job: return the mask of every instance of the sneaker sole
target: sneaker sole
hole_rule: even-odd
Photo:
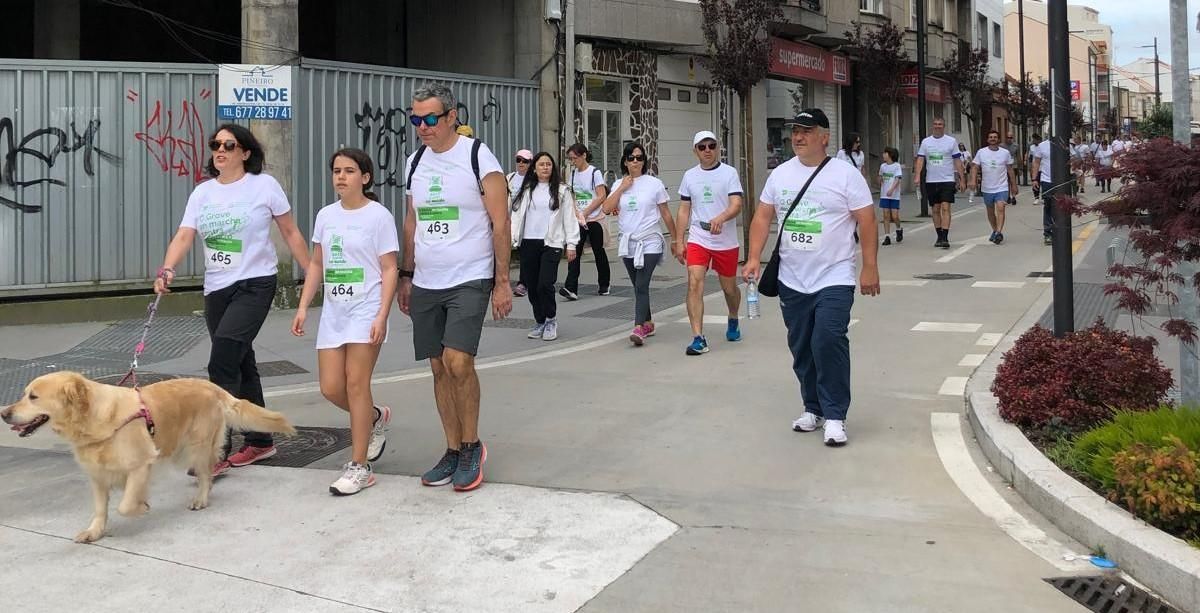
[[[443,486],[451,483],[452,479],[452,475],[441,480],[435,481],[428,481],[423,478],[421,480],[422,485],[432,487]]]
[[[557,339],[557,335],[553,335],[555,336],[543,336],[542,339],[544,341],[553,341]]]
[[[824,444],[828,447],[840,447],[846,445],[847,441],[844,440],[839,442],[833,439],[825,439]]]
[[[810,429],[805,429],[798,425],[793,424],[792,429],[794,432],[798,432],[807,433],[815,431],[823,426],[824,422],[819,419],[814,426]]]
[[[483,468],[488,457],[486,445],[482,444],[482,451],[480,461],[479,473],[475,480],[465,486],[454,486],[454,490],[458,492],[467,492],[478,488],[482,484],[484,476]]]
[[[644,338],[639,336],[635,334],[630,334],[629,340],[636,346],[641,346],[645,343]]]
[[[540,334],[536,335],[531,334],[527,334],[527,339],[532,340],[544,339],[544,335]]]
[[[333,486],[329,486],[330,493],[336,496],[348,496],[356,494],[376,484],[374,476],[372,475],[368,482],[361,488],[352,492],[344,492],[339,490]]]
[[[564,291],[559,291],[558,295],[570,301],[578,301],[578,295],[576,294],[573,295],[565,293]]]
[[[386,448],[387,440],[386,442],[386,438],[381,445],[379,451],[373,456],[369,455],[367,459],[369,463],[370,462],[374,462],[381,458]]]
[[[250,461],[241,463],[230,461],[230,465],[233,467],[241,467],[248,466],[259,461],[274,457],[277,453],[277,447],[272,447],[270,451],[264,453],[256,457]]]
[[[707,346],[701,350],[695,350],[688,346],[685,350],[686,355],[692,356],[696,356],[705,354],[705,353],[709,352],[709,348]]]
[[[742,336],[740,334],[735,337],[726,336],[726,340],[729,342],[738,342],[742,340]]]

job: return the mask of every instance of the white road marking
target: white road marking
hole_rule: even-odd
[[[994,346],[998,344],[1003,337],[1003,333],[983,333],[976,342],[976,346]]]
[[[1040,277],[1036,279],[1036,282],[1040,284],[1049,284],[1053,282],[1053,281],[1052,277]]]
[[[914,287],[922,287],[928,284],[929,280],[917,280],[884,280],[879,284],[882,286],[891,286]]]
[[[982,327],[982,324],[976,323],[931,322],[925,322],[923,321],[914,326],[910,331],[933,332],[967,332],[971,333],[976,332]]]
[[[968,243],[941,257],[936,260],[937,263],[947,263],[964,254],[974,248],[976,244]]]
[[[972,284],[972,287],[981,288],[1012,289],[1016,289],[1023,288],[1027,284],[1023,281],[978,281]]]
[[[946,377],[941,386],[938,392],[939,395],[960,396],[959,397],[963,396],[968,379],[968,377],[951,376],[953,377]]]
[[[958,364],[960,366],[973,367],[977,367],[983,363],[987,356],[987,354],[967,354],[962,358]]]
[[[1077,571],[1091,568],[1091,564],[1085,559],[1068,562],[1061,557],[1070,550],[1052,538],[1017,512],[991,485],[980,471],[971,457],[963,433],[960,415],[953,413],[932,413],[931,418],[932,434],[937,452],[947,473],[965,496],[986,516],[990,518],[1013,539],[1032,552],[1062,571]]]

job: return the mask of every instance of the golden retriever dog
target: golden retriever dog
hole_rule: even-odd
[[[152,465],[159,459],[172,459],[191,468],[199,480],[198,491],[188,507],[193,510],[206,508],[212,483],[212,466],[217,462],[224,442],[226,426],[256,431],[295,434],[295,429],[282,414],[237,399],[215,384],[201,379],[174,379],[151,384],[137,390],[93,382],[78,373],[64,371],[40,376],[27,385],[20,400],[0,411],[0,418],[22,437],[30,435],[45,424],[73,445],[75,459],[90,477],[95,511],[89,526],[75,537],[75,542],[86,543],[101,539],[107,523],[109,492],[113,487],[125,489],[117,512],[133,518],[148,512],[147,491]],[[153,435],[139,412],[144,401],[154,425]]]

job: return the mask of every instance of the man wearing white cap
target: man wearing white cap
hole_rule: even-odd
[[[741,340],[738,319],[740,296],[736,277],[739,255],[739,247],[736,221],[742,207],[743,191],[736,169],[720,161],[718,140],[712,131],[702,131],[694,134],[693,145],[699,164],[686,171],[679,188],[681,203],[677,212],[679,233],[676,238],[678,258],[688,269],[687,309],[694,336],[692,343],[686,348],[686,355],[700,355],[710,350],[703,332],[704,306],[703,298],[705,275],[710,267],[716,271],[728,308],[726,339],[731,342]]]

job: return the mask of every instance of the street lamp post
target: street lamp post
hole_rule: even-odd
[[[927,130],[926,119],[926,83],[925,74],[926,52],[926,33],[925,0],[917,0],[916,5],[917,33],[917,100],[918,122],[918,139],[924,138]],[[919,194],[920,206],[920,217],[930,217],[923,176],[915,178],[920,186]]]
[[[1018,25],[1019,47],[1020,93],[1022,110],[1020,128],[1021,155],[1024,156],[1029,146],[1027,128],[1027,119],[1024,112],[1027,107],[1027,86],[1025,64],[1024,33],[1023,0],[1018,0]],[[1023,183],[1028,186],[1030,179],[1028,165],[1021,163]],[[918,4],[922,3],[918,0]]]
[[[1074,331],[1073,277],[1071,243],[1071,221],[1069,211],[1057,204],[1057,196],[1073,194],[1072,181],[1068,166],[1069,158],[1068,145],[1071,128],[1069,69],[1069,38],[1066,0],[1049,0],[1048,5],[1048,44],[1052,98],[1051,115],[1051,187],[1047,195],[1052,203],[1053,226],[1052,230],[1053,310],[1054,336],[1061,337]]]

